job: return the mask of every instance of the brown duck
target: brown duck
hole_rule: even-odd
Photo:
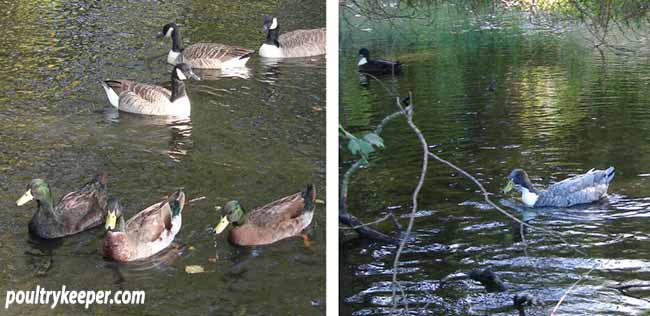
[[[230,231],[229,238],[231,243],[242,246],[249,246],[270,244],[289,237],[298,236],[311,223],[315,207],[316,192],[314,186],[309,184],[304,191],[293,194],[248,212],[243,209],[238,201],[234,200],[227,203],[224,208],[224,214],[214,231],[220,235],[231,222],[235,227]]]
[[[180,230],[182,223],[182,212],[185,201],[185,196],[182,190],[178,190],[162,201],[152,205],[138,213],[125,222],[122,211],[122,207],[117,199],[111,199],[108,204],[108,211],[105,227],[107,231],[103,244],[103,252],[105,256],[120,262],[127,262],[147,258],[161,251],[170,245]]]
[[[107,177],[106,173],[100,173],[91,181],[87,183],[78,190],[67,194],[54,206],[52,195],[48,184],[42,179],[35,179],[27,186],[27,190],[16,202],[17,206],[21,206],[32,200],[37,200],[37,209],[28,226],[30,232],[41,238],[50,239],[72,235],[91,228],[101,224],[106,214],[107,200]]]

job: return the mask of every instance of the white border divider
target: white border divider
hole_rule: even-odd
[[[335,316],[339,314],[339,269],[338,216],[338,197],[339,191],[338,156],[339,88],[339,69],[338,65],[339,45],[339,0],[326,0],[327,37],[326,92],[326,150],[326,193],[327,197],[326,204],[326,256],[327,260],[326,269],[327,274],[326,285],[326,316]]]

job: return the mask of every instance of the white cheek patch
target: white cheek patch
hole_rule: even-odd
[[[272,25],[271,23],[270,29],[272,30],[276,29],[278,25],[277,18],[273,18]]]
[[[173,27],[170,27],[165,35],[165,37],[171,37],[171,35],[174,29]]]
[[[180,69],[176,69],[176,73],[179,79],[182,80],[186,80],[187,78]]]
[[[359,60],[358,65],[359,66],[367,64],[367,59],[364,57],[363,57]]]

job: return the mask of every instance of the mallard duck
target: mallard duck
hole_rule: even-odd
[[[229,201],[224,208],[224,214],[215,229],[215,233],[220,234],[232,222],[235,227],[230,231],[229,239],[232,244],[243,246],[264,245],[273,243],[286,238],[297,236],[311,223],[315,207],[316,192],[313,185],[307,185],[305,190],[283,198],[248,212],[243,209],[238,201]]]
[[[326,28],[297,30],[279,35],[280,28],[276,17],[264,16],[263,31],[267,33],[267,37],[259,49],[259,55],[268,58],[292,58],[322,55],[326,53]]]
[[[107,177],[106,173],[100,173],[91,181],[85,184],[79,190],[66,194],[54,207],[53,198],[49,186],[43,179],[34,179],[27,187],[27,191],[15,202],[18,207],[32,200],[37,200],[37,210],[28,225],[29,231],[39,237],[46,239],[58,238],[78,233],[101,224],[106,214],[107,200]]]
[[[374,75],[395,74],[399,74],[401,71],[401,63],[398,61],[391,61],[379,59],[370,59],[369,50],[366,48],[361,48],[359,51],[359,55],[357,64],[359,72],[366,73]]]
[[[153,204],[135,215],[125,223],[121,205],[118,200],[113,198],[109,200],[105,227],[107,231],[103,244],[103,254],[119,262],[127,262],[147,258],[168,247],[180,230],[182,223],[182,212],[185,201],[185,196],[182,190],[178,190],[169,197],[161,202]]]
[[[173,65],[181,63],[188,63],[192,68],[203,69],[218,69],[244,67],[247,62],[256,51],[241,47],[212,43],[198,43],[191,45],[184,49],[181,46],[180,27],[174,23],[170,23],[163,26],[162,32],[157,36],[158,38],[167,37],[172,38],[172,48],[168,54],[167,62]]]
[[[514,189],[522,193],[522,200],[525,205],[529,207],[568,207],[579,204],[591,203],[597,201],[606,196],[609,184],[613,179],[615,174],[615,170],[612,166],[605,170],[597,170],[591,169],[586,173],[569,178],[551,185],[545,190],[539,190],[534,188],[526,172],[521,169],[514,169],[507,178],[509,180],[502,192],[507,193]]]
[[[110,80],[102,81],[101,83],[106,93],[110,103],[120,111],[146,115],[172,116],[181,117],[189,117],[191,110],[190,102],[187,96],[184,81],[190,78],[200,81],[200,78],[194,73],[189,65],[183,63],[175,66],[171,73],[172,87],[172,92],[159,86],[138,83],[127,80]]]

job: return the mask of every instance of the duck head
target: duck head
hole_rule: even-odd
[[[114,198],[109,198],[107,208],[107,213],[105,225],[105,230],[110,231],[123,232],[125,227],[124,219],[123,217],[122,206],[118,199]]]
[[[182,63],[175,66],[172,72],[172,78],[175,79],[183,81],[188,79],[190,78],[196,80],[201,80],[201,78],[193,72],[190,65],[185,63]]]
[[[361,66],[367,63],[369,58],[369,50],[366,48],[361,48],[359,51],[358,61],[357,65],[360,66]]]
[[[515,169],[507,176],[508,182],[503,189],[503,193],[508,193],[514,189],[514,190],[518,192],[523,192],[525,188],[530,192],[536,192],[530,180],[528,174],[524,170],[520,169]]]
[[[245,212],[241,206],[239,201],[235,200],[227,202],[223,209],[223,214],[221,218],[219,223],[215,227],[215,233],[219,234],[224,231],[227,226],[231,223],[237,224],[238,225],[242,224],[245,219]]]
[[[27,187],[27,191],[16,201],[16,206],[21,206],[32,200],[36,200],[40,203],[47,203],[52,204],[52,200],[51,193],[50,189],[47,183],[42,179],[33,179]]]

